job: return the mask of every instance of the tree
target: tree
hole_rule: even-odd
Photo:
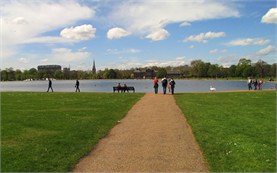
[[[60,70],[56,70],[54,73],[54,78],[59,79],[63,79],[63,72]]]
[[[18,68],[15,72],[15,80],[22,80],[22,74],[21,70],[18,70]]]
[[[7,81],[8,79],[8,74],[7,70],[1,70],[1,81]]]
[[[33,68],[32,67],[29,71],[29,75],[30,79],[37,79],[37,69]]]
[[[108,69],[110,70],[106,69],[103,75],[104,79],[116,79],[117,75],[116,71],[113,69]]]
[[[203,77],[207,75],[207,65],[201,60],[195,60],[191,62],[192,70],[192,75],[196,77]]]
[[[159,68],[156,74],[156,77],[161,78],[165,77],[167,74],[167,72],[165,68]]]

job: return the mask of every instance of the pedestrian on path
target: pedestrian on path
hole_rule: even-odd
[[[76,84],[75,85],[76,91],[75,92],[77,92],[77,91],[80,92],[79,85],[80,84],[78,80],[76,80]]]
[[[49,83],[47,92],[49,92],[49,89],[51,89],[53,93],[52,82],[50,78],[48,78]]]
[[[171,93],[174,94],[175,84],[176,84],[173,78],[172,78],[169,83],[171,89]],[[169,90],[169,92],[170,92],[170,91]]]
[[[158,86],[158,80],[156,76],[153,82],[154,82],[154,91],[156,95],[158,92],[158,88],[159,84]]]
[[[166,94],[166,91],[168,82],[165,76],[161,81],[163,89],[163,93]]]

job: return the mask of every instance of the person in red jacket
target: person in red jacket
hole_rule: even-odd
[[[154,82],[154,91],[156,95],[158,92],[158,88],[159,84],[158,86],[158,80],[156,76],[153,82]]]

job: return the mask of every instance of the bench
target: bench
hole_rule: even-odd
[[[127,91],[127,92],[131,91],[135,92],[135,88],[133,86],[121,87],[115,87],[114,85],[113,90],[113,92],[118,91],[119,93],[119,91],[123,92]]]

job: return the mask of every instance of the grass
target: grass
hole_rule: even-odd
[[[268,91],[266,92],[214,93],[192,93],[176,94],[175,97],[177,103],[182,110],[188,121],[208,163],[210,171],[215,172],[276,172],[276,91]]]
[[[46,93],[12,92],[14,93],[5,92],[0,94],[2,98],[1,103],[2,107],[1,112],[1,172],[63,172],[70,171],[80,158],[87,154],[100,139],[105,136],[108,132],[117,122],[125,116],[128,111],[144,94],[102,93]]]

